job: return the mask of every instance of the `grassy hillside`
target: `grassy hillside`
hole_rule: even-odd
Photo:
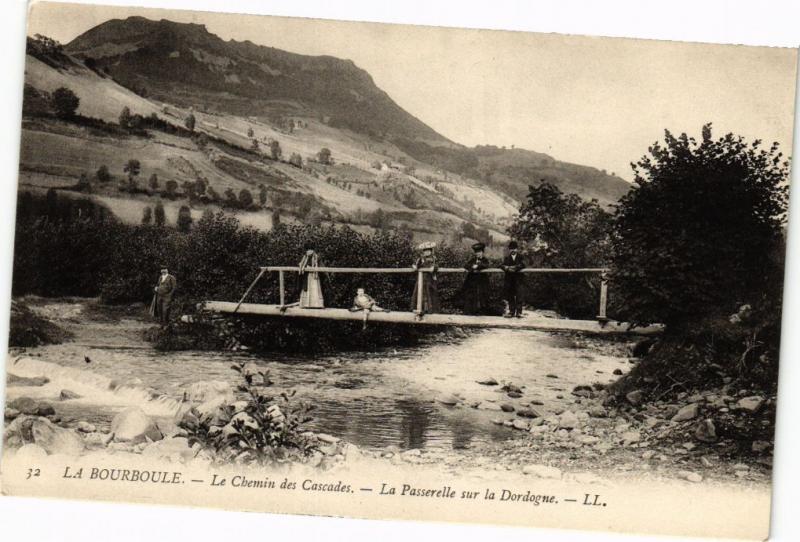
[[[20,170],[21,187],[89,192],[125,222],[138,222],[147,208],[162,202],[170,222],[184,205],[198,218],[206,208],[234,211],[242,222],[266,230],[278,219],[285,222],[344,223],[363,229],[406,229],[418,239],[475,241],[461,233],[463,224],[473,224],[482,240],[506,241],[505,229],[527,193],[527,185],[546,178],[568,191],[609,204],[616,200],[627,185],[592,168],[561,163],[537,152],[479,147],[471,150],[449,141],[403,111],[352,62],[327,57],[307,57],[246,43],[224,42],[201,27],[137,18],[104,23],[62,48],[57,44],[29,39]],[[59,118],[50,104],[52,93],[61,86],[71,89],[80,100],[75,117]],[[131,160],[139,162],[138,174],[130,176],[124,169]],[[119,121],[122,108],[128,108],[131,121]],[[331,161],[318,155],[323,148],[330,150]],[[196,119],[192,130],[185,128],[188,117]],[[97,174],[101,166],[110,172],[106,179]],[[345,92],[329,97],[331,86]],[[363,123],[365,113],[371,118],[368,126]],[[297,80],[309,89],[295,88]]]

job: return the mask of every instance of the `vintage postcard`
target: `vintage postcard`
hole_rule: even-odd
[[[2,448],[2,494],[184,505],[281,513],[482,523],[756,540],[768,536],[787,214],[797,58],[794,49],[619,39],[40,2],[29,10]]]

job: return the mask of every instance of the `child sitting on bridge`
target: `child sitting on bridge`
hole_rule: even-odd
[[[364,288],[358,288],[356,296],[354,297],[353,306],[349,309],[351,312],[364,311],[364,316],[362,329],[366,329],[369,312],[391,312],[387,309],[380,307],[372,297],[365,293]]]

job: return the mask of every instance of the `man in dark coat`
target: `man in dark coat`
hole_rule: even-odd
[[[501,268],[505,271],[504,290],[504,296],[509,309],[503,316],[521,318],[523,305],[522,295],[523,273],[520,272],[526,267],[523,257],[518,251],[518,245],[516,241],[511,241],[508,246],[509,250],[508,255],[504,258]]]
[[[157,286],[154,289],[157,297],[156,308],[161,324],[166,325],[169,321],[172,298],[177,285],[175,277],[169,273],[167,266],[162,266],[160,275]]]
[[[490,265],[489,261],[484,255],[485,244],[479,242],[472,245],[474,254],[470,259],[465,266],[467,273],[463,288],[464,313],[472,315],[484,315],[489,314],[489,304],[488,300],[489,286],[489,276],[485,273],[481,273],[482,270],[487,269]]]

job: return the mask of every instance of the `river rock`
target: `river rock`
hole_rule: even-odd
[[[71,430],[62,428],[54,424],[44,417],[29,416],[25,415],[17,418],[7,426],[4,432],[4,444],[11,448],[20,447],[28,443],[34,443],[43,449],[49,454],[61,454],[69,456],[78,456],[84,449],[84,443],[77,433]]]
[[[672,421],[677,422],[688,421],[694,419],[699,413],[699,405],[696,403],[691,403],[679,409],[677,413],[671,418]]]
[[[655,455],[655,451],[651,450],[647,450],[641,454],[643,455],[641,456],[643,460],[648,460],[652,459]]]
[[[85,421],[79,421],[76,426],[76,430],[82,433],[92,433],[97,431],[96,427],[92,424]]]
[[[28,397],[19,397],[8,403],[9,407],[14,409],[23,414],[28,415],[35,415],[37,411],[39,404],[36,400]]]
[[[764,403],[765,399],[759,396],[751,396],[740,399],[736,404],[736,409],[743,410],[749,412],[754,413],[760,410]]]
[[[193,458],[196,451],[189,447],[187,438],[183,437],[174,437],[160,440],[146,446],[142,451],[142,456],[157,459],[164,459],[176,461],[184,461]]]
[[[592,386],[580,385],[573,388],[572,394],[578,397],[590,398],[594,397],[594,393],[591,387]]]
[[[59,395],[59,399],[62,401],[81,398],[82,396],[70,390],[66,389],[62,389]]]
[[[558,418],[558,427],[565,429],[572,429],[578,427],[580,423],[579,419],[575,413],[571,411],[564,411]]]
[[[695,438],[703,442],[713,443],[717,440],[716,428],[712,420],[707,419],[698,423],[695,429]]]
[[[550,479],[561,479],[562,473],[559,468],[543,465],[533,464],[535,465],[526,465],[523,469],[523,474],[534,476],[539,478]]]
[[[589,417],[600,418],[604,418],[608,417],[608,413],[606,409],[601,406],[592,406],[588,411]]]
[[[146,441],[148,438],[153,441],[161,440],[163,435],[154,421],[148,416],[138,407],[130,407],[117,414],[113,419],[111,425],[111,431],[114,435],[114,441],[119,442],[129,442],[135,444]]]
[[[507,395],[509,398],[520,398],[524,395],[520,392],[516,391],[509,391],[508,390]]]
[[[4,419],[8,421],[13,420],[18,417],[21,413],[17,410],[13,408],[6,408],[4,414]]]
[[[629,392],[625,395],[626,399],[631,405],[636,406],[642,403],[644,395],[641,390],[636,390]]]
[[[700,483],[703,479],[702,475],[694,472],[688,471],[679,471],[678,474],[681,478],[694,483]]]
[[[760,440],[752,441],[751,450],[756,453],[762,453],[770,448],[771,444],[769,442]]]
[[[517,411],[517,415],[521,417],[530,418],[540,418],[541,414],[532,408],[522,408]]]
[[[7,384],[9,387],[14,386],[24,386],[39,387],[51,382],[48,378],[43,376],[31,377],[23,377],[8,373],[7,376]]]
[[[628,431],[620,435],[623,441],[623,445],[627,446],[634,443],[638,443],[641,439],[641,434],[637,431]]]
[[[515,429],[524,431],[528,431],[530,427],[529,423],[523,420],[520,419],[516,419],[512,421],[512,427]]]
[[[510,413],[515,411],[515,410],[514,406],[508,403],[504,403],[500,405],[501,410],[504,412]]]
[[[439,397],[436,399],[438,402],[448,406],[455,406],[460,402],[459,398],[452,394]]]
[[[228,382],[215,380],[194,382],[185,389],[184,394],[187,400],[195,402],[203,402],[218,396],[229,396],[231,393],[231,386]]]
[[[498,381],[494,378],[490,378],[482,380],[476,381],[479,384],[489,386],[494,386],[498,385]]]
[[[612,372],[613,375],[615,375],[619,376],[623,374],[623,372],[621,369],[617,368],[615,368]]]

